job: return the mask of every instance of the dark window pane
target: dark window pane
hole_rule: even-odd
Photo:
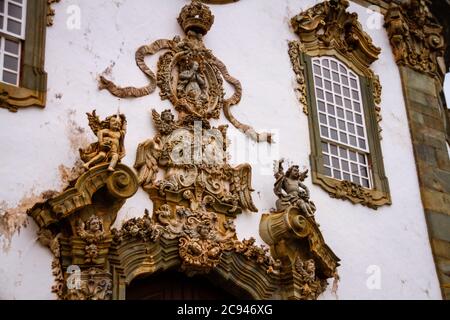
[[[350,145],[353,145],[351,146],[357,147],[357,140],[355,136],[351,135],[349,135]]]
[[[338,134],[337,130],[331,129],[330,130],[330,135],[332,139],[337,141],[338,139]]]
[[[339,125],[339,129],[344,130],[345,132],[346,128],[345,125],[345,121],[341,120],[338,121]]]
[[[323,142],[322,143],[322,151],[326,153],[328,153],[328,144]]]
[[[324,99],[324,95],[322,90],[318,89],[317,90],[316,89],[318,98],[323,99]]]
[[[349,174],[348,173],[344,173],[343,175],[343,179],[347,181],[351,181],[351,178]]]
[[[340,77],[342,78],[342,82],[343,84],[348,86],[349,84],[348,78],[345,76]]]
[[[332,93],[328,92],[326,92],[326,100],[331,103],[333,103],[333,97]]]
[[[368,173],[366,168],[362,166],[360,166],[360,171],[362,176],[367,178],[368,177]]]
[[[5,0],[0,0],[0,13],[4,13],[4,10]]]
[[[361,126],[357,126],[357,131],[359,136],[364,137],[364,128]]]
[[[19,43],[17,42],[6,39],[5,40],[5,51],[13,54],[18,55],[19,53]]]
[[[341,175],[340,171],[336,170],[333,170],[334,179],[335,178],[341,180]]]
[[[9,83],[15,85],[17,84],[17,75],[13,73],[6,71],[4,71],[3,74],[3,81],[7,83]]]
[[[329,80],[325,80],[325,87],[326,89],[331,91],[331,82]]]
[[[365,179],[362,179],[362,186],[366,188],[369,188],[369,180]]]
[[[347,134],[346,134],[342,132],[340,132],[340,141],[345,144],[347,144],[348,143]]]
[[[339,153],[342,158],[347,158],[347,150],[341,147],[339,147]]]
[[[325,112],[325,103],[321,101],[318,101],[318,107],[319,111]]]
[[[325,155],[323,157],[324,165],[328,165],[329,167],[330,163],[330,159],[329,156]]]
[[[324,68],[323,70],[323,74],[325,78],[330,79],[331,79],[330,75],[330,71],[329,70]]]
[[[357,161],[356,153],[352,151],[349,150],[350,159],[353,161]]]
[[[364,140],[365,139],[358,139],[359,143],[359,147],[363,149],[366,149],[366,144]]]
[[[352,105],[350,100],[348,99],[344,99],[345,103],[345,107],[349,109],[352,109]]]
[[[359,103],[355,102],[354,103],[354,107],[355,111],[360,112],[361,112],[361,107]]]
[[[343,87],[343,92],[344,96],[349,98],[350,96],[350,91],[347,87]]]
[[[347,72],[347,70],[341,65],[340,64],[340,69],[341,73],[342,73],[346,74]]]
[[[14,4],[10,3],[9,2],[8,9],[8,15],[18,19],[21,19],[22,17],[22,8]]]
[[[353,124],[349,123],[347,124],[349,132],[354,134],[355,132],[355,126]]]
[[[321,70],[319,66],[315,65],[313,67],[315,75],[316,74],[321,75]]]
[[[336,84],[334,84],[334,92],[340,94],[341,94],[341,89],[340,85]]]
[[[357,114],[356,114],[355,118],[357,123],[360,124],[362,124],[362,119],[361,115]]]
[[[355,121],[354,120],[353,117],[353,113],[350,111],[346,111],[346,119],[351,122]]]
[[[333,61],[331,61],[331,66],[332,70],[338,71],[337,70],[338,66],[337,62]]]
[[[329,104],[327,104],[327,109],[329,114],[334,115],[335,115],[335,109],[333,105]]]
[[[359,100],[359,93],[357,91],[353,90],[352,91],[352,95],[353,99],[358,100]]]
[[[333,74],[333,80],[337,82],[341,81],[339,79],[339,74],[335,72],[331,73]]]
[[[319,113],[319,120],[321,124],[327,124],[327,119],[325,114],[321,113]]]
[[[0,29],[3,29],[3,23],[4,19],[3,16],[0,16]]]
[[[316,76],[315,79],[316,85],[321,88],[322,88],[322,82],[321,78],[320,78]]]
[[[321,126],[321,128],[320,126],[321,136],[328,138],[328,130],[325,126]]]
[[[335,157],[332,157],[332,162],[333,168],[337,168],[338,169],[340,168],[339,159]]]
[[[342,98],[339,96],[335,95],[335,103],[339,106],[343,106]]]
[[[356,80],[351,78],[351,84],[352,88],[358,89],[357,88],[357,81]]]
[[[14,71],[18,71],[18,59],[15,57],[13,57],[6,55],[4,57],[4,67],[6,68]]]
[[[328,68],[329,67],[329,63],[328,59],[323,59],[322,61],[322,65]]]
[[[10,19],[8,19],[7,27],[7,31],[8,31],[17,35],[21,35],[21,23],[15,21]]]
[[[342,163],[342,168],[343,170],[348,172],[349,170],[349,164],[348,162],[343,160]]]
[[[351,163],[351,173],[354,174],[359,174],[358,167],[355,163]]]
[[[338,151],[337,146],[333,145],[329,145],[331,146],[331,154],[338,156],[336,155],[338,155]]]
[[[360,185],[360,180],[358,176],[354,176],[353,174],[352,179],[352,181],[356,184]]]
[[[329,125],[334,128],[338,127],[337,126],[336,119],[333,117],[329,117]]]
[[[364,155],[362,154],[358,154],[359,162],[362,164],[366,164],[366,160]]]
[[[327,167],[324,167],[324,173],[325,175],[330,177],[332,176],[331,173],[331,169]]]
[[[341,108],[337,107],[336,109],[337,113],[337,116],[343,119],[344,119],[344,110]]]

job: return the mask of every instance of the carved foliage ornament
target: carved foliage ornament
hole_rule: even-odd
[[[410,67],[420,72],[425,73],[442,80],[445,73],[444,59],[443,58],[445,51],[445,41],[443,35],[443,29],[429,10],[427,4],[430,1],[422,0],[410,0],[399,5],[394,3],[391,4],[385,16],[385,26],[387,30],[393,50],[395,58],[398,64]]]
[[[150,81],[148,85],[141,88],[129,87],[121,88],[102,76],[100,77],[99,88],[106,89],[112,94],[118,97],[140,97],[151,94],[158,84],[161,90],[161,99],[168,99],[180,113],[181,118],[188,116],[206,120],[219,118],[222,108],[227,119],[236,127],[256,141],[266,141],[271,142],[271,135],[266,133],[259,134],[251,127],[241,123],[234,118],[230,111],[231,106],[238,104],[241,100],[242,92],[241,83],[230,75],[226,67],[210,50],[205,47],[202,38],[210,29],[214,21],[214,17],[208,7],[197,0],[193,0],[191,4],[184,6],[178,18],[178,22],[186,34],[184,38],[177,36],[172,40],[162,39],[156,41],[151,44],[140,47],[136,53],[136,62],[139,68],[146,74]],[[155,54],[164,51],[158,62],[158,71],[156,76],[144,62],[146,56]],[[224,79],[234,88],[234,94],[226,99],[223,84]]]
[[[280,264],[272,259],[268,253],[268,249],[264,247],[258,247],[254,245],[255,239],[237,241],[234,224],[231,219],[224,219],[218,214],[201,209],[193,210],[180,206],[170,206],[165,203],[155,211],[151,219],[147,210],[143,218],[132,218],[124,224],[120,230],[112,229],[116,246],[135,237],[147,242],[157,242],[160,238],[169,239],[178,239],[178,246],[179,256],[182,262],[180,270],[191,275],[199,273],[208,273],[219,264],[223,253],[230,252],[241,254],[259,264],[264,265],[269,273],[277,272]]]
[[[350,13],[346,11],[349,5],[348,0],[331,0],[320,3],[309,9],[295,16],[291,20],[291,25],[294,31],[299,37],[301,41],[291,41],[289,44],[289,55],[297,78],[299,99],[303,107],[304,114],[308,114],[308,105],[304,66],[300,62],[300,53],[304,53],[311,56],[326,55],[338,55],[346,58],[347,62],[373,82],[373,96],[376,106],[376,110],[378,121],[381,121],[381,111],[378,106],[381,102],[381,87],[378,76],[371,71],[370,66],[377,58],[382,50],[374,45],[369,35],[363,30],[356,13]]]

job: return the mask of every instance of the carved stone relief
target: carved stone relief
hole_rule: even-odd
[[[193,0],[191,4],[184,6],[178,18],[178,22],[186,34],[185,37],[176,36],[172,40],[162,39],[156,41],[149,45],[145,45],[139,48],[136,53],[136,62],[139,68],[146,74],[150,81],[148,85],[142,88],[128,87],[122,88],[100,75],[99,88],[108,90],[112,94],[118,97],[141,97],[153,93],[158,85],[161,90],[160,96],[163,100],[168,99],[180,113],[180,118],[190,117],[205,119],[218,119],[222,108],[227,119],[237,128],[256,141],[266,141],[270,143],[273,139],[269,133],[258,133],[250,126],[240,123],[231,113],[230,108],[240,102],[242,94],[242,87],[240,82],[229,74],[226,66],[203,44],[203,36],[207,34],[214,22],[214,17],[208,7],[204,5],[197,0]],[[146,65],[144,60],[146,56],[155,54],[160,51],[165,51],[159,59],[157,75]],[[230,98],[225,98],[225,92],[223,86],[224,80],[233,87],[234,91]]]
[[[87,171],[70,183],[67,189],[44,202],[37,204],[27,212],[36,222],[40,228],[39,237],[41,243],[49,247],[55,257],[52,265],[55,282],[53,289],[60,299],[106,299],[111,297],[111,280],[107,268],[109,250],[112,242],[111,226],[115,221],[117,213],[128,198],[134,195],[138,187],[138,181],[134,171],[119,162],[122,157],[118,157],[117,162],[111,168],[111,160],[114,156],[108,156],[115,147],[120,145],[119,140],[124,138],[122,129],[125,122],[125,115],[115,115],[108,118],[105,122],[100,122],[94,112],[88,115],[91,127],[98,137],[99,141],[88,148],[96,153],[106,153],[94,164],[85,167]],[[119,126],[119,119],[122,119]]]
[[[339,264],[339,259],[325,243],[314,217],[316,208],[310,197],[309,189],[303,182],[307,176],[307,171],[300,172],[298,165],[291,166],[285,173],[282,166],[283,161],[280,161],[278,170],[275,174],[274,192],[277,196],[276,209],[269,214],[263,214],[260,225],[260,235],[265,242],[270,245],[273,257],[280,260],[283,266],[291,266],[293,282],[285,285],[293,287],[290,293],[292,299],[315,300],[326,289],[327,283],[326,279],[333,277],[337,280],[337,268]]]
[[[425,0],[412,0],[399,4],[392,3],[385,16],[385,24],[397,64],[407,66],[436,78],[442,81],[443,77],[446,72],[444,60],[445,48],[445,41],[443,35],[443,28],[429,10]]]

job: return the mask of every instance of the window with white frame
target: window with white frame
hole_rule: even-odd
[[[22,50],[22,44],[25,39],[26,9],[26,0],[0,0],[0,81],[6,83],[18,86],[20,78],[21,52]]]
[[[369,146],[367,138],[367,131],[365,121],[363,101],[360,85],[359,77],[340,61],[332,57],[323,56],[312,58],[312,65],[319,129],[322,146],[323,163],[325,175],[335,179],[349,181],[367,188],[372,188],[372,181],[369,160]]]

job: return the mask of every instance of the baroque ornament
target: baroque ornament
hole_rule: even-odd
[[[378,106],[381,102],[381,87],[378,76],[374,74],[370,67],[371,64],[378,59],[381,49],[374,45],[369,35],[363,30],[356,13],[350,13],[346,11],[349,5],[348,0],[329,0],[318,4],[311,8],[295,16],[291,20],[291,25],[294,31],[299,37],[301,41],[291,41],[289,44],[289,54],[297,80],[298,85],[297,89],[304,113],[308,114],[308,103],[305,76],[305,69],[300,59],[301,54],[306,54],[310,56],[333,55],[338,55],[347,64],[351,66],[373,82],[372,87],[374,100],[377,106],[376,110],[378,121],[381,122],[381,110]]]
[[[231,113],[230,108],[240,102],[242,94],[242,88],[241,83],[230,75],[226,67],[203,43],[203,36],[207,34],[214,22],[214,17],[208,7],[197,0],[193,0],[191,4],[184,6],[178,18],[178,22],[186,34],[184,38],[177,36],[172,40],[162,39],[156,41],[149,45],[145,45],[139,48],[136,53],[136,62],[138,66],[146,75],[151,82],[143,88],[127,87],[123,88],[119,87],[101,75],[98,88],[107,90],[112,94],[118,97],[140,97],[151,94],[158,85],[161,90],[160,96],[164,100],[168,99],[180,113],[180,118],[213,119],[218,119],[222,108],[227,119],[237,128],[254,140],[272,142],[271,134],[265,133],[259,134],[250,126],[240,123]],[[160,51],[165,51],[159,59],[157,76],[144,62],[146,56],[155,54]],[[233,87],[234,93],[230,98],[226,99],[223,84],[224,80]]]
[[[52,7],[52,6],[54,3],[58,3],[61,1],[59,0],[47,0],[47,25],[48,27],[53,26],[54,21],[55,11]]]
[[[309,190],[303,182],[307,176],[307,171],[300,172],[298,166],[293,165],[284,174],[281,159],[278,169],[275,173],[275,181],[274,192],[277,196],[276,209],[269,214],[263,214],[260,225],[260,234],[262,238],[270,247],[275,259],[279,259],[285,266],[289,266],[292,271],[293,282],[285,285],[292,286],[290,299],[314,300],[327,288],[327,279],[333,277],[337,279],[337,269],[340,260],[326,244],[314,218],[315,206],[311,200]]]
[[[40,228],[39,239],[42,244],[48,246],[54,256],[52,266],[55,283],[52,290],[61,299],[80,299],[84,300],[111,299],[111,276],[108,269],[108,257],[113,237],[110,230],[119,210],[128,198],[134,195],[138,188],[138,180],[133,170],[120,163],[118,153],[125,151],[118,147],[123,136],[124,116],[118,115],[109,117],[106,122],[100,122],[94,113],[88,114],[91,126],[97,133],[99,141],[87,148],[95,153],[96,162],[86,166],[87,170],[76,179],[70,182],[68,187],[62,193],[56,193],[49,199],[44,202],[36,204],[27,212],[36,222]]]
[[[432,76],[442,81],[445,73],[444,57],[445,49],[445,41],[443,35],[443,28],[429,10],[427,4],[430,2],[426,0],[410,0],[400,4],[391,3],[385,16],[385,24],[397,64],[410,67],[418,71]]]

